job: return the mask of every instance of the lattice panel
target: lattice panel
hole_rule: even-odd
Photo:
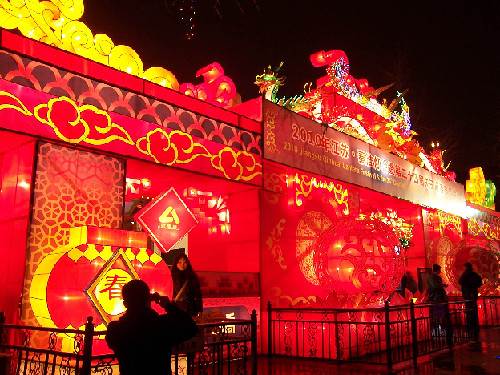
[[[125,167],[123,161],[109,156],[96,154],[86,151],[73,149],[50,143],[40,143],[39,147],[34,188],[33,206],[22,303],[22,314],[23,322],[29,325],[37,325],[30,303],[29,292],[33,276],[39,264],[45,257],[54,252],[59,248],[68,244],[69,228],[79,226],[93,226],[111,228],[120,228],[122,224],[122,214],[124,190]]]

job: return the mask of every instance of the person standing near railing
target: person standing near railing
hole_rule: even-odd
[[[149,287],[143,280],[132,280],[123,286],[122,290],[123,302],[127,309],[124,315],[117,321],[109,322],[105,339],[110,349],[114,351],[119,363],[120,375],[165,374],[171,374],[171,348],[196,335],[198,329],[191,316],[170,302],[169,298],[156,293],[151,296]],[[153,300],[164,308],[167,314],[159,314],[150,307]]]
[[[482,279],[480,275],[473,270],[473,265],[469,262],[464,263],[465,270],[458,281],[462,288],[462,296],[465,300],[467,327],[472,336],[477,339],[479,331],[478,310],[477,304],[478,296],[478,289],[482,284]]]
[[[439,275],[441,272],[441,266],[437,264],[433,264],[432,269],[432,273],[428,276],[427,282],[429,301],[435,304],[432,309],[433,315],[434,327],[436,335],[440,335],[442,329],[445,325],[444,322],[445,316],[447,312],[447,298],[446,291],[444,288],[448,286],[447,284],[443,284],[442,279]]]

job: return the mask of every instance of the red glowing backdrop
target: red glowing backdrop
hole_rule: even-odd
[[[135,212],[133,205],[147,203],[151,199],[173,188],[183,203],[195,217],[197,224],[173,248],[185,248],[196,271],[220,272],[259,272],[259,213],[258,188],[239,183],[134,160],[127,160],[127,184],[126,205],[125,226],[130,225],[130,219]]]
[[[0,225],[0,277],[0,305],[5,313],[7,322],[17,321],[19,299],[21,295],[26,254],[26,242],[30,208],[30,200],[31,182],[35,145],[35,140],[31,137],[0,131],[0,203],[2,210]]]
[[[266,286],[261,293],[263,301],[271,301],[274,306],[362,306],[379,303],[396,289],[405,270],[410,270],[415,276],[416,268],[424,262],[421,214],[418,206],[357,187],[266,162],[265,167],[265,190],[261,196],[261,244],[261,282]]]

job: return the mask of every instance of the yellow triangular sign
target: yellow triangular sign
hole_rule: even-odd
[[[168,224],[172,223],[172,221],[177,225],[180,223],[179,218],[174,208],[170,206],[162,213],[162,214],[159,218],[160,223],[164,224]]]

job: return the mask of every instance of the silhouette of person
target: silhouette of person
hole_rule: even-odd
[[[410,272],[409,271],[405,273],[407,279],[406,282],[406,289],[407,289],[413,294],[415,294],[418,290],[418,285],[417,283]]]
[[[433,324],[434,326],[436,336],[441,335],[442,328],[445,324],[445,318],[448,312],[448,306],[446,302],[447,298],[446,291],[444,288],[448,286],[447,284],[443,284],[442,279],[439,275],[441,272],[441,266],[437,264],[433,264],[432,268],[432,272],[427,280],[428,292],[430,302],[434,304],[432,307]]]
[[[189,315],[170,302],[168,298],[157,294],[151,295],[148,285],[143,280],[132,280],[122,287],[123,303],[127,309],[124,315],[117,320],[109,323],[105,339],[108,345],[114,352],[119,362],[120,375],[133,375],[170,373],[171,347],[176,345],[194,336],[198,329],[195,323]],[[151,308],[152,297],[168,314],[159,314]]]
[[[196,316],[203,311],[203,305],[200,284],[198,277],[192,267],[187,255],[182,253],[177,256],[171,268],[171,274],[173,285],[173,298],[178,307],[187,312],[192,316]]]
[[[427,280],[428,292],[430,302],[444,302],[446,299],[446,292],[444,288],[448,286],[447,284],[443,284],[442,279],[439,275],[441,272],[441,266],[437,264],[433,264],[432,271]]]
[[[465,270],[459,279],[459,283],[462,288],[462,295],[465,300],[467,326],[475,338],[477,338],[479,332],[478,309],[477,305],[478,293],[478,289],[482,284],[482,279],[480,275],[474,271],[471,263],[469,262],[464,263]]]

